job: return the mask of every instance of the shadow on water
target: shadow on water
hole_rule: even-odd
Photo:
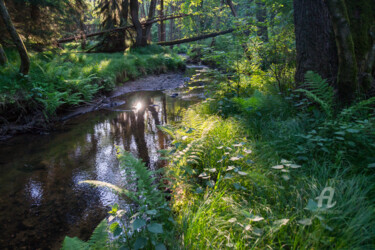
[[[76,236],[87,240],[93,229],[107,214],[108,206],[119,201],[117,196],[104,188],[93,188],[85,184],[78,184],[80,181],[90,179],[110,182],[116,185],[124,186],[116,155],[116,145],[121,146],[144,160],[151,169],[156,169],[162,166],[163,162],[159,160],[158,150],[167,148],[168,138],[158,130],[156,126],[181,120],[181,112],[193,103],[198,102],[199,98],[195,97],[186,99],[181,93],[177,98],[171,98],[169,93],[165,93],[160,92],[137,92],[118,97],[118,101],[125,100],[125,104],[117,107],[113,110],[101,110],[81,116],[62,126],[59,130],[48,135],[28,135],[20,136],[0,145],[0,247],[7,249],[59,249],[65,235]]]

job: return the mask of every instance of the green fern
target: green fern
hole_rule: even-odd
[[[305,75],[305,82],[307,89],[298,89],[297,92],[301,92],[305,94],[309,98],[321,106],[322,109],[328,117],[331,117],[333,110],[334,92],[333,88],[329,85],[325,79],[322,79],[320,75],[311,71],[307,71]]]
[[[342,110],[338,116],[339,120],[347,121],[348,120],[354,116],[360,113],[365,112],[371,109],[371,105],[374,105],[375,103],[375,97],[373,97],[359,102],[347,108]]]
[[[107,248],[108,242],[108,240],[107,223],[105,218],[96,228],[90,238],[88,242],[83,241],[76,237],[73,238],[66,236],[63,242],[62,249],[63,250],[72,250],[81,249],[83,250],[88,249],[92,250],[101,249]]]

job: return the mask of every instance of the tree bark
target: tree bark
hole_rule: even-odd
[[[237,13],[231,0],[226,0],[227,3],[231,10],[233,16],[236,17],[237,17]]]
[[[19,72],[23,74],[23,75],[27,75],[29,71],[30,63],[26,48],[22,40],[16,30],[13,24],[3,0],[0,0],[0,14],[5,25],[12,38],[13,42],[14,42],[19,53],[21,59],[21,63]]]
[[[334,83],[336,79],[338,66],[336,46],[334,40],[334,35],[328,9],[324,1],[322,0],[294,0],[294,17],[297,55],[297,67],[295,76],[295,80],[297,84],[303,83],[305,73],[310,70],[320,74],[322,78],[327,79],[332,83]]]
[[[135,46],[145,46],[145,44],[143,44],[143,31],[142,26],[139,20],[139,14],[138,16],[139,9],[139,5],[138,0],[130,0],[130,9],[132,20],[133,23],[136,31],[136,41]]]
[[[5,53],[1,44],[0,45],[0,66],[4,66],[7,62],[7,60],[8,62],[7,57]]]
[[[161,19],[160,24],[160,36],[159,41],[162,42],[166,40],[165,25],[165,24],[163,20],[164,14],[164,0],[160,0],[160,4],[159,17],[160,21]]]
[[[352,36],[350,29],[350,23],[345,2],[342,0],[326,0],[329,11],[331,15],[331,18],[334,30],[338,57],[338,69],[337,80],[338,92],[339,98],[342,103],[350,103],[354,99],[355,93],[358,89],[358,83],[357,72],[358,72],[356,59],[355,55],[354,44]]]
[[[150,21],[154,18],[156,9],[157,1],[158,0],[151,0],[149,8],[148,19],[148,21]],[[146,28],[146,35],[145,39],[146,39],[148,43],[151,42],[151,31],[152,25],[150,24],[151,25],[146,25],[145,30]]]

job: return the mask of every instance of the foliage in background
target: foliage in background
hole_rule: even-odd
[[[0,93],[1,113],[5,112],[9,106],[24,106],[28,108],[32,107],[43,110],[46,116],[52,115],[60,108],[75,105],[84,102],[88,102],[100,91],[107,91],[112,90],[116,83],[121,83],[145,75],[155,73],[164,73],[170,70],[175,70],[182,69],[184,65],[183,59],[175,54],[171,53],[166,49],[156,46],[152,46],[145,48],[133,49],[126,53],[98,54],[85,54],[68,50],[60,51],[51,51],[40,53],[31,53],[31,68],[29,76],[23,76],[19,75],[15,66],[18,60],[15,51],[8,51],[9,63],[6,67],[0,68]],[[18,108],[22,113],[22,108]]]

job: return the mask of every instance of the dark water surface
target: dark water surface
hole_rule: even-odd
[[[107,214],[109,205],[118,202],[118,197],[105,188],[93,188],[85,184],[79,184],[80,181],[89,179],[109,182],[116,185],[124,186],[116,157],[116,145],[124,148],[145,161],[151,169],[156,169],[162,166],[163,162],[159,161],[159,155],[158,150],[166,148],[168,143],[168,138],[157,129],[156,125],[170,123],[181,119],[181,112],[193,103],[198,102],[199,96],[180,93],[176,99],[169,96],[177,91],[165,93],[159,91],[153,92],[137,92],[118,97],[119,101],[127,101],[124,105],[114,108],[115,110],[100,110],[76,118],[63,125],[59,130],[48,135],[25,135],[16,137],[9,141],[0,144],[0,249],[59,249],[65,235],[77,236],[83,239],[87,239],[95,227]]]

